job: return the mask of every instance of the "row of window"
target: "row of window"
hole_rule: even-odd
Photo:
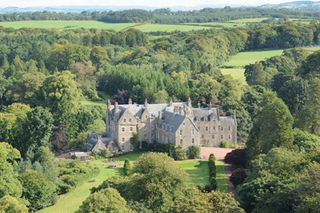
[[[122,132],[125,132],[126,130],[126,128],[124,127],[122,127]],[[131,132],[135,129],[132,127],[130,127],[129,130]]]

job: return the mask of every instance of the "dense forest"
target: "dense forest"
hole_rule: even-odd
[[[320,53],[301,49],[297,47],[320,45],[320,24],[315,22],[308,25],[288,22],[281,24],[273,23],[238,29],[208,30],[185,32],[175,32],[167,36],[152,40],[144,33],[134,29],[118,32],[92,29],[60,30],[21,29],[17,30],[0,28],[0,142],[0,205],[10,203],[25,212],[26,206],[33,212],[54,204],[58,195],[70,191],[84,177],[89,177],[98,171],[93,166],[75,161],[58,161],[53,156],[72,148],[82,149],[88,134],[92,132],[103,133],[106,127],[103,120],[105,108],[97,105],[83,105],[80,101],[115,101],[126,104],[130,96],[136,103],[142,103],[146,98],[151,103],[165,102],[172,98],[177,101],[184,101],[191,97],[194,105],[206,106],[209,102],[221,106],[226,114],[236,114],[238,121],[238,137],[240,142],[246,145],[245,150],[232,154],[241,156],[242,165],[236,165],[241,176],[236,185],[240,206],[248,212],[317,212],[320,198],[319,186],[320,138],[320,82],[319,77]],[[132,201],[128,205],[139,212],[203,212],[203,205],[213,212],[217,204],[228,212],[244,212],[235,200],[218,192],[203,193],[198,189],[188,187],[181,172],[175,168],[169,158],[162,156],[165,161],[165,167],[160,158],[149,153],[136,163],[133,170],[137,175],[107,180],[99,187],[92,189],[93,193],[81,207],[79,212],[89,212],[91,199],[109,199],[119,203],[118,207],[127,210],[125,199]],[[175,12],[166,19],[156,19],[171,11],[163,10],[150,12],[138,11],[123,16],[120,12],[110,12],[106,14],[97,14],[96,18],[112,22],[136,22],[153,20],[158,23],[216,21],[212,13],[222,17],[219,12],[228,11],[233,14],[228,19],[253,16],[249,10],[225,8],[214,10],[209,9],[193,12]],[[236,79],[221,74],[219,67],[233,55],[241,51],[262,48],[287,48],[282,55],[246,66],[245,74],[248,85],[243,85]],[[14,14],[1,16],[3,20],[15,20]],[[17,18],[33,19],[29,14],[22,14]],[[93,14],[83,14],[82,19],[93,18]],[[252,13],[263,14],[264,10],[252,9]],[[166,180],[166,185],[159,181],[158,174]],[[55,19],[54,14],[48,13],[48,19]],[[60,14],[67,18],[73,14]],[[188,13],[203,13],[194,16]],[[146,20],[140,20],[138,13]],[[154,168],[146,170],[151,164]],[[236,164],[241,161],[230,162]]]
[[[189,23],[219,22],[245,18],[257,18],[261,17],[278,18],[320,18],[319,12],[313,11],[297,11],[285,9],[280,9],[246,8],[236,8],[227,7],[223,8],[205,8],[200,10],[186,11],[173,11],[169,9],[158,9],[151,11],[139,9],[135,9],[118,11],[92,12],[83,11],[82,13],[59,13],[43,11],[44,12],[9,13],[5,14],[0,14],[0,21],[14,21],[37,20],[97,20],[112,23],[138,23],[145,22],[166,24]]]

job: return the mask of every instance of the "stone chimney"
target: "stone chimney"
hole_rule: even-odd
[[[201,106],[200,102],[198,102],[198,103],[198,107],[200,110]]]
[[[114,108],[115,112],[118,112],[119,110],[119,106],[118,102],[115,102],[114,104]]]
[[[213,106],[211,101],[210,100],[208,108],[211,109]]]
[[[148,102],[146,97],[145,99],[144,106],[147,107],[148,106]]]
[[[171,97],[168,105],[170,106],[173,106],[173,102]]]
[[[188,107],[190,107],[191,109],[192,105],[191,98],[189,96],[188,101]]]
[[[128,101],[128,105],[132,105],[132,101],[131,96]]]

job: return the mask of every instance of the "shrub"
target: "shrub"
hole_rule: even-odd
[[[236,165],[236,166],[244,168],[246,164],[246,154],[244,149],[237,149],[232,151],[225,156],[224,162],[228,164]]]
[[[181,146],[179,146],[174,148],[173,147],[171,154],[174,159],[178,161],[185,160],[187,159],[186,152]]]
[[[228,148],[232,147],[232,145],[229,141],[223,140],[222,142],[221,140],[220,147],[221,148]]]
[[[233,171],[232,174],[229,179],[230,179],[230,180],[235,187],[243,183],[245,180],[247,176],[246,171],[243,169],[237,169]]]
[[[126,174],[126,176],[130,174],[132,168],[131,165],[130,161],[127,159],[126,159],[124,163],[123,169],[124,173],[125,176]]]
[[[0,213],[28,213],[28,209],[25,205],[24,203],[23,203],[19,200],[13,197],[6,195],[0,199]]]
[[[217,188],[216,175],[216,171],[215,158],[214,154],[210,154],[208,162],[209,172],[209,179],[210,187],[210,191],[213,190],[215,190]]]
[[[187,151],[188,159],[199,159],[200,157],[200,148],[197,146],[192,146],[188,148],[188,153]]]

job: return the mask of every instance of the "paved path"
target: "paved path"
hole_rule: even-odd
[[[224,161],[224,159],[227,153],[231,152],[233,149],[228,148],[224,148],[206,147],[201,147],[200,155],[201,159],[205,159],[206,160],[209,158],[210,154],[214,154],[216,158],[216,160]],[[235,190],[233,185],[230,181],[229,178],[231,175],[232,174],[231,165],[227,164],[225,164],[225,170],[227,177],[228,185],[228,189],[230,193],[234,196],[235,194]]]

